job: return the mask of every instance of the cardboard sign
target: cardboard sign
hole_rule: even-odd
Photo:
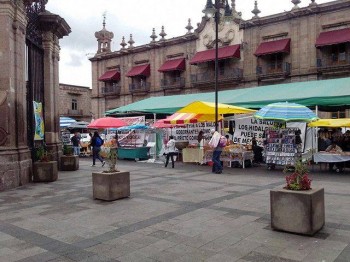
[[[233,137],[233,141],[234,143],[243,144],[251,144],[252,142],[252,138],[255,137],[258,145],[263,147],[263,135],[265,130],[269,128],[274,127],[275,123],[274,121],[268,121],[264,120],[256,119],[251,116],[252,117],[238,118],[235,121],[235,129]]]

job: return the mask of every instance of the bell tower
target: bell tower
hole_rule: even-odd
[[[105,27],[106,23],[106,13],[104,13],[103,16],[103,28],[101,31],[95,32],[95,36],[97,39],[98,43],[98,47],[97,54],[101,53],[110,52],[111,52],[111,40],[113,39],[114,35],[112,32],[107,31]]]

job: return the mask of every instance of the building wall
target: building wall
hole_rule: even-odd
[[[350,20],[348,16],[350,9],[350,0],[339,0],[324,4],[294,9],[282,13],[260,18],[253,18],[247,21],[234,22],[230,25],[220,24],[219,29],[219,46],[241,44],[241,59],[230,59],[225,65],[227,71],[238,68],[243,70],[243,77],[225,82],[219,80],[219,90],[242,88],[279,83],[285,83],[325,79],[350,76],[350,66],[343,68],[341,72],[337,69],[323,70],[317,67],[316,59],[324,56],[323,51],[315,47],[316,40],[321,32],[350,27]],[[208,49],[215,38],[214,21],[204,17],[194,33],[189,33],[180,37],[123,50],[97,54],[91,59],[93,75],[92,83],[93,89],[92,94],[93,112],[101,117],[106,110],[122,106],[153,96],[207,92],[213,91],[213,80],[200,84],[191,81],[191,75],[213,73],[213,63],[204,63],[197,65],[190,65],[189,62],[196,53]],[[267,62],[262,58],[257,58],[254,54],[260,44],[265,41],[271,41],[291,37],[290,53],[284,54],[283,62],[290,64],[290,72],[279,75],[257,75],[257,67]],[[180,89],[170,89],[164,90],[161,86],[161,80],[164,75],[156,70],[173,54],[182,54],[186,59],[186,71],[181,74],[186,78],[185,87]],[[151,63],[151,76],[147,79],[152,83],[149,92],[137,95],[130,93],[128,87],[132,80],[124,75],[140,61]],[[108,96],[99,92],[104,83],[97,78],[110,68],[119,68],[121,75],[121,93],[114,96]],[[350,46],[347,52],[350,53]]]
[[[64,84],[59,84],[59,112],[60,116],[66,116],[81,121],[85,121],[90,122],[93,117],[91,109],[91,89],[88,87],[72,85]],[[77,110],[72,109],[72,99],[75,99],[77,102]]]

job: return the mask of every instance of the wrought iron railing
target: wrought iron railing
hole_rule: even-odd
[[[121,87],[119,83],[118,85],[108,86],[101,87],[101,93],[104,95],[119,95],[121,91]]]
[[[149,92],[150,90],[150,86],[151,86],[150,82],[138,82],[140,83],[135,83],[129,84],[129,89],[130,93],[143,92]]]
[[[243,70],[239,68],[232,68],[234,69],[226,70],[219,70],[218,75],[218,81],[220,82],[230,80],[239,80],[243,78]],[[215,73],[214,71],[210,71],[208,72],[195,74],[191,74],[191,82],[194,83],[210,82],[215,81]]]
[[[336,55],[331,55],[327,58],[322,58],[324,59],[318,58],[317,57],[316,64],[317,68],[321,69],[324,68],[329,68],[343,66],[349,66],[350,64],[350,55],[345,53],[341,53]]]
[[[291,64],[287,62],[281,62],[279,63],[269,63],[263,66],[257,66],[256,69],[256,74],[261,77],[262,76],[270,76],[279,75],[277,76],[283,75],[285,76],[290,75],[291,69]]]
[[[183,88],[185,87],[185,78],[181,77],[173,77],[175,78],[161,79],[161,88],[166,89]]]

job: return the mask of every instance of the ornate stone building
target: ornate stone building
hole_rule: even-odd
[[[70,117],[78,121],[83,121],[90,122],[93,117],[91,110],[91,90],[89,87],[72,85],[64,84],[60,83],[59,86],[58,102],[59,104],[59,112],[60,116]]]
[[[301,0],[291,0],[294,5],[291,10],[265,17],[259,17],[258,1],[254,2],[253,17],[249,20],[243,20],[240,13],[236,11],[236,5],[234,0],[229,5],[228,1],[222,0],[220,4],[220,11],[223,15],[228,10],[234,20],[229,24],[221,21],[218,28],[219,50],[219,77],[218,90],[224,90],[292,82],[345,77],[350,75],[350,21],[348,15],[350,11],[350,0],[339,0],[318,5],[316,0],[303,1],[306,7],[299,7]],[[135,47],[132,34],[127,42],[122,36],[121,49],[116,51],[110,50],[110,42],[114,36],[112,32],[107,31],[103,23],[103,29],[95,34],[99,44],[97,52],[90,60],[92,64],[92,110],[96,116],[101,117],[105,111],[153,96],[161,96],[175,94],[184,94],[213,91],[214,82],[215,36],[215,24],[213,18],[203,17],[201,22],[194,31],[190,21],[186,27],[188,33],[168,40],[163,26],[158,38],[153,28],[150,43]],[[211,0],[203,0],[203,6]]]
[[[58,78],[59,44],[59,39],[70,33],[70,28],[63,18],[45,10],[46,0],[0,0],[0,62],[1,66],[0,77],[0,191],[22,185],[31,181],[35,127],[33,101],[43,103],[43,118],[45,125],[44,140],[52,158],[57,160],[60,152],[59,127],[59,116],[57,100],[59,82]]]

